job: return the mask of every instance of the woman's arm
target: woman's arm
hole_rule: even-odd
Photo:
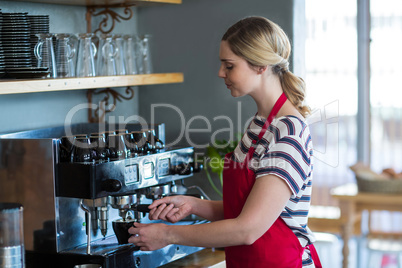
[[[192,214],[194,214],[210,221],[216,221],[224,219],[223,206],[223,201],[205,200],[195,198],[198,199],[196,203],[192,208]]]
[[[217,221],[205,224],[180,226],[176,225],[152,224],[135,224],[135,228],[130,228],[129,232],[139,236],[132,236],[129,241],[141,247],[141,250],[154,250],[165,246],[169,244],[177,244],[190,246],[213,247],[222,247],[238,245],[249,245],[253,243],[267,231],[279,216],[291,196],[291,192],[287,184],[281,179],[274,175],[267,175],[257,179],[241,213],[237,218]],[[207,203],[196,202],[202,206]],[[204,207],[203,211],[207,211]]]
[[[223,205],[222,201],[205,200],[194,197],[188,196],[179,195],[175,196],[171,196],[156,200],[149,206],[151,210],[149,214],[149,219],[154,220],[160,219],[171,222],[176,222],[182,219],[191,214],[194,214],[210,221],[214,221],[223,219]]]

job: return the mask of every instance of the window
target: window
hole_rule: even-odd
[[[402,85],[401,81],[402,71],[402,2],[399,0],[371,0],[370,10],[371,16],[371,51],[370,55],[371,63],[371,81],[370,88],[371,92],[370,96],[371,112],[371,166],[376,167],[377,171],[381,172],[382,168],[393,168],[400,173],[402,170]]]
[[[354,175],[348,168],[358,161],[359,146],[365,146],[359,143],[357,124],[359,120],[366,120],[358,115],[358,40],[357,13],[362,7],[358,5],[357,1],[345,0],[305,0],[306,26],[305,54],[306,72],[305,77],[307,84],[307,102],[316,112],[309,118],[315,149],[314,177],[316,190],[311,203],[322,205],[333,205],[333,201],[328,193],[329,189],[335,186],[354,181]],[[398,172],[402,172],[402,84],[400,80],[402,72],[402,2],[398,0],[371,0],[370,59],[370,80],[370,115],[365,123],[370,127],[370,143],[367,157],[373,170],[380,172],[385,168],[393,168]]]
[[[347,168],[357,162],[356,126],[357,106],[357,42],[356,19],[357,9],[355,1],[345,0],[336,1],[326,0],[306,0],[306,35],[305,52],[307,96],[306,100],[314,112],[309,120],[315,149],[314,176],[314,187],[320,189],[314,192],[312,203],[323,205],[333,205],[329,193],[329,189],[338,185],[353,181],[353,177]]]

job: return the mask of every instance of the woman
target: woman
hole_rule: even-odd
[[[309,112],[309,108],[303,105],[304,95],[304,82],[289,71],[290,44],[286,35],[279,26],[267,19],[260,17],[249,17],[239,21],[227,30],[222,39],[220,46],[220,55],[221,65],[219,74],[234,97],[251,96],[257,104],[257,112],[241,141],[233,153],[227,155],[225,159],[223,191],[223,201],[203,200],[187,196],[173,196],[154,201],[150,206],[149,219],[176,222],[192,213],[211,221],[210,223],[186,226],[135,223],[135,228],[130,228],[129,233],[134,234],[129,241],[145,250],[155,250],[170,244],[207,247],[225,247],[226,261],[227,267],[322,267],[313,246],[314,238],[307,226],[307,221],[312,183],[312,144],[308,127],[304,118]]]

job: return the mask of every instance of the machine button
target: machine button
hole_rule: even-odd
[[[139,181],[138,170],[138,166],[137,164],[133,164],[135,165],[126,166],[124,172],[124,181],[126,185],[132,184],[134,183],[138,183]]]
[[[154,177],[154,163],[152,162],[146,162],[145,164],[144,162],[143,169],[143,173],[144,179],[150,179]]]
[[[113,179],[108,179],[104,181],[103,181],[101,186],[102,190],[109,192],[118,192],[122,187],[121,182],[119,180]]]

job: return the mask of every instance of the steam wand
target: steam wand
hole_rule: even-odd
[[[87,216],[86,230],[87,234],[87,254],[90,255],[91,253],[91,214],[90,209],[83,204],[83,200],[81,198],[80,205],[81,209],[84,210]]]
[[[182,186],[186,188],[187,190],[191,189],[195,189],[198,190],[201,194],[201,196],[208,200],[212,200],[211,199],[205,192],[202,188],[197,185],[187,186],[184,184],[184,180],[181,180],[181,182]]]

